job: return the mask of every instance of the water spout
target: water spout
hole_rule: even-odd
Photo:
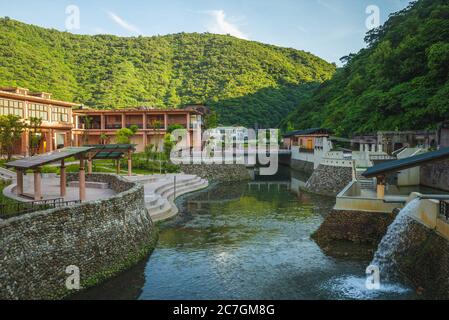
[[[380,268],[380,274],[382,279],[390,280],[396,276],[396,261],[395,257],[399,254],[402,246],[407,238],[407,233],[411,221],[412,221],[410,217],[414,211],[418,209],[420,203],[420,199],[416,198],[406,205],[399,213],[394,221],[389,227],[386,234],[383,238],[376,252],[373,260],[371,264]]]

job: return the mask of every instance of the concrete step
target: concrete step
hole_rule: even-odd
[[[171,184],[167,184],[162,187],[158,188],[156,191],[156,193],[162,195],[160,196],[165,196],[166,193],[170,190],[174,188],[174,183],[169,183]],[[182,188],[182,187],[195,184],[201,180],[200,178],[196,178],[190,180],[179,182],[176,183],[176,188]]]
[[[0,179],[7,180],[12,180],[16,178],[16,176],[15,172],[9,170],[4,168],[0,167]]]

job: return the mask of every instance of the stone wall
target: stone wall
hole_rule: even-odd
[[[442,190],[449,191],[449,160],[445,160],[447,161],[442,161],[428,164],[421,166],[420,179],[422,185]]]
[[[426,298],[435,299],[449,299],[449,242],[430,229],[412,219],[408,229],[407,236],[402,239],[400,247],[395,254],[395,259],[400,273],[408,279]]]
[[[196,175],[211,182],[229,182],[250,180],[250,175],[245,165],[241,165],[233,164],[235,165],[213,164],[190,164],[188,165],[184,164],[180,164],[181,171],[187,174]]]
[[[108,199],[80,204],[72,207],[55,209],[27,214],[0,222],[0,299],[48,299],[64,297],[70,293],[66,290],[65,283],[68,276],[65,272],[66,268],[73,265],[79,267],[82,287],[85,288],[96,284],[131,266],[147,256],[153,249],[157,240],[157,232],[145,207],[143,186],[125,181],[118,176],[101,174],[95,174],[87,177],[87,181],[108,182],[113,190],[119,193]],[[76,179],[76,175],[68,175],[70,180]]]
[[[290,163],[291,168],[296,170],[311,174],[314,170],[314,163],[312,162],[302,161],[304,160],[291,159],[291,165]]]
[[[312,175],[309,179],[306,185],[306,189],[311,192],[324,195],[335,196],[341,192],[352,180],[352,168],[348,167],[341,167],[333,166],[319,165],[319,167],[314,171]]]
[[[382,213],[372,212],[354,211],[332,210],[325,219],[321,226],[312,236],[312,237],[320,246],[324,251],[332,255],[341,256],[345,255],[347,246],[341,244],[355,244],[352,249],[356,248],[364,251],[354,253],[367,258],[372,258],[373,254],[386,232],[389,225],[393,222],[396,215],[395,213]],[[355,250],[349,250],[352,252]]]

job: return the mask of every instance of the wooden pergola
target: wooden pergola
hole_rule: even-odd
[[[80,201],[84,201],[86,197],[85,172],[85,160],[86,154],[90,152],[93,148],[89,147],[70,147],[61,149],[48,154],[39,155],[18,160],[13,161],[6,164],[7,167],[16,169],[17,183],[16,192],[18,196],[30,197],[29,195],[24,194],[24,187],[23,178],[26,171],[32,170],[34,174],[34,194],[30,196],[36,201],[42,200],[41,171],[41,167],[45,165],[57,162],[60,162],[60,197],[66,197],[66,186],[67,182],[65,160],[72,157],[79,159],[79,193]]]
[[[109,144],[107,145],[85,145],[86,148],[92,148],[87,152],[88,170],[88,174],[92,174],[92,168],[93,160],[116,160],[116,173],[120,175],[120,159],[126,155],[128,160],[128,175],[131,176],[132,174],[132,154],[136,149],[136,144]]]

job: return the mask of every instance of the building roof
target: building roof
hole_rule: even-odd
[[[6,163],[6,166],[9,167],[22,170],[33,169],[40,167],[44,165],[59,161],[74,156],[88,152],[93,148],[90,147],[70,147],[62,149],[46,154],[38,155]]]
[[[444,148],[437,151],[429,152],[406,158],[387,162],[374,166],[365,171],[362,175],[368,178],[385,175],[389,173],[394,173],[403,170],[419,166],[424,164],[442,160],[449,159],[449,148]]]
[[[132,152],[136,150],[136,144],[110,144],[106,145],[85,145],[84,147],[92,148],[89,150],[89,154],[93,160],[100,159],[118,159],[122,158],[125,153]]]
[[[147,113],[161,114],[165,113],[184,114],[190,113],[191,114],[197,114],[201,115],[202,113],[198,111],[194,110],[176,109],[172,108],[168,109],[149,109],[137,108],[115,109],[98,109],[85,108],[81,109],[74,109],[73,112],[75,114],[81,114],[85,115],[96,114],[112,114],[131,113],[140,114]]]
[[[18,100],[34,102],[42,103],[47,104],[51,104],[56,106],[60,106],[69,107],[79,106],[79,104],[75,103],[57,100],[53,99],[49,99],[39,96],[35,93],[29,93],[29,90],[24,88],[10,88],[2,87],[0,90],[0,97]]]
[[[306,135],[327,134],[331,134],[332,133],[331,130],[322,128],[309,128],[309,129],[293,131],[288,133],[283,136],[287,138],[289,138],[287,137]]]

